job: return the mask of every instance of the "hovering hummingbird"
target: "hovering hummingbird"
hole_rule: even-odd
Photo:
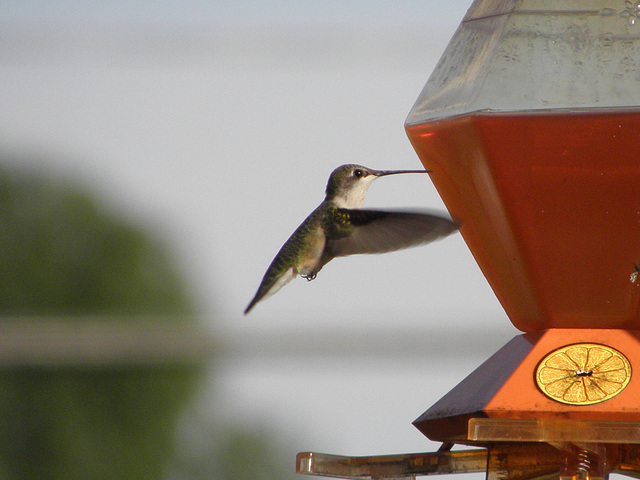
[[[383,253],[427,243],[445,237],[458,229],[458,225],[450,219],[430,214],[360,209],[367,191],[373,181],[383,176],[407,173],[427,173],[427,170],[374,170],[357,164],[347,164],[336,168],[329,177],[324,201],[304,220],[282,247],[268,268],[254,297],[244,311],[245,315],[262,299],[273,294],[298,275],[310,281],[314,279],[325,264],[336,257],[368,253]]]

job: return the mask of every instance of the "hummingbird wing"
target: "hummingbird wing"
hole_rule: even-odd
[[[428,243],[447,236],[457,230],[459,226],[451,219],[438,215],[423,213],[352,209],[339,208],[336,213],[337,221],[337,229],[342,233],[327,241],[326,254],[328,258],[358,254],[379,254]]]

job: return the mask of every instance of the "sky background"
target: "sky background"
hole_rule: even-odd
[[[378,169],[414,169],[422,167],[403,130],[404,120],[471,2],[467,0],[381,1],[180,2],[0,1],[0,153],[27,168],[77,181],[96,193],[106,205],[164,237],[178,259],[200,305],[203,320],[227,345],[228,357],[213,369],[211,385],[205,387],[200,402],[221,405],[225,414],[249,424],[275,426],[280,435],[299,443],[297,449],[361,455],[433,450],[433,446],[410,423],[516,333],[459,234],[425,247],[379,256],[357,256],[332,261],[313,282],[296,279],[271,298],[258,304],[248,317],[241,315],[274,255],[300,222],[322,201],[329,172],[342,163],[359,163]],[[363,207],[446,209],[426,175],[405,175],[378,180],[370,189]]]

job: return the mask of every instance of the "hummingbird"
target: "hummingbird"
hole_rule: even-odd
[[[427,243],[445,237],[458,229],[458,225],[450,219],[441,216],[424,213],[361,209],[367,190],[374,180],[384,176],[408,173],[428,173],[428,170],[376,170],[355,164],[346,164],[335,169],[331,174],[327,183],[325,199],[303,222],[283,245],[268,268],[255,295],[244,311],[245,316],[260,300],[273,294],[298,275],[309,281],[315,279],[319,271],[331,260],[336,257],[358,254],[384,253]]]

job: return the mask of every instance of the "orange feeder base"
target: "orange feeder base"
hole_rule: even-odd
[[[640,331],[593,329],[551,329],[545,331],[525,334],[516,337],[479,367],[413,423],[429,439],[446,442],[465,443],[478,440],[468,437],[468,420],[476,418],[535,420],[571,420],[640,422],[640,377],[634,380],[631,365],[640,365]]]
[[[640,331],[597,329],[552,329],[517,336],[472,373],[413,423],[426,437],[443,443],[438,452],[356,457],[304,452],[297,455],[297,473],[344,478],[414,478],[419,475],[485,472],[488,480],[518,479],[605,480],[611,472],[640,478],[640,377],[634,378],[631,365],[640,365]],[[451,450],[454,444],[482,447],[469,450]]]

